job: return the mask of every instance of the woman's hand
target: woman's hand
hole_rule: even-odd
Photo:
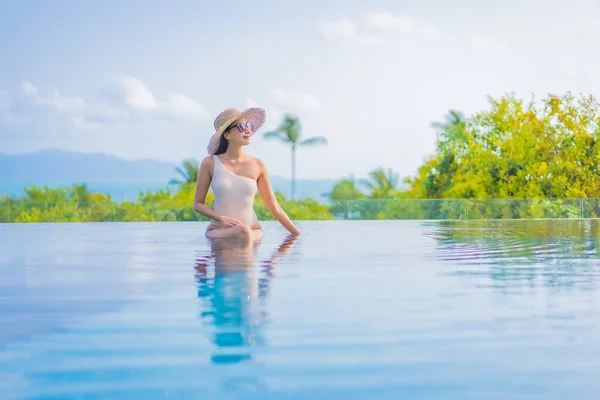
[[[236,219],[224,216],[223,215],[220,219],[220,222],[226,227],[241,226],[245,225],[242,222]]]

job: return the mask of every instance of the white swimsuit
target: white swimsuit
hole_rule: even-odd
[[[254,200],[257,189],[257,184],[255,180],[234,174],[225,167],[217,156],[213,154],[214,164],[214,169],[211,184],[214,194],[214,211],[225,216],[236,219],[249,227],[253,227],[257,221],[257,216],[254,209]],[[221,225],[217,220],[211,222],[216,225]]]

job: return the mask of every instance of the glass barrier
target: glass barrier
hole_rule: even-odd
[[[291,218],[297,220],[450,220],[513,219],[557,219],[572,218],[597,219],[600,215],[600,199],[394,199],[388,200],[342,200],[324,204],[315,201],[283,202],[282,207]],[[167,221],[206,221],[207,219],[194,211],[188,204],[174,205],[169,202],[70,202],[27,202],[9,199],[0,202],[0,222],[134,222]],[[274,219],[260,202],[255,207],[259,220]]]

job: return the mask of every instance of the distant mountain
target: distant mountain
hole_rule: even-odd
[[[46,185],[50,187],[64,186],[77,182],[85,182],[91,190],[111,194],[115,200],[134,199],[141,191],[156,190],[166,187],[170,179],[180,177],[175,169],[177,165],[167,162],[152,160],[126,160],[111,155],[83,153],[56,149],[51,149],[32,153],[13,155],[0,153],[0,195],[22,196],[24,185]],[[322,194],[331,190],[337,180],[296,180],[296,198],[309,197],[324,201]],[[291,189],[290,180],[276,176],[270,176],[273,189],[289,197]]]
[[[121,159],[111,155],[82,153],[55,149],[26,154],[12,155],[0,153],[0,181],[7,182],[107,182],[115,183],[120,182],[153,182],[162,181],[166,182],[176,176],[175,165],[167,162],[151,160],[137,160],[133,161]]]

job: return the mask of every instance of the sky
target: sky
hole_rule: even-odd
[[[469,115],[488,109],[490,96],[495,98],[511,93],[522,99],[541,99],[550,94],[600,95],[600,52],[596,51],[600,30],[600,0],[459,0],[455,1],[343,0],[186,1],[123,0],[0,0],[0,152],[14,154],[53,148],[114,155],[126,159],[155,159],[178,163],[187,158],[203,159],[216,115],[227,108],[264,107],[268,120],[245,151],[264,160],[272,175],[291,176],[290,147],[263,139],[262,133],[276,128],[286,112],[300,117],[303,137],[326,136],[328,145],[297,150],[297,177],[303,179],[364,177],[376,167],[390,168],[402,178],[415,174],[418,167],[435,151],[435,132],[431,126],[453,108]]]

